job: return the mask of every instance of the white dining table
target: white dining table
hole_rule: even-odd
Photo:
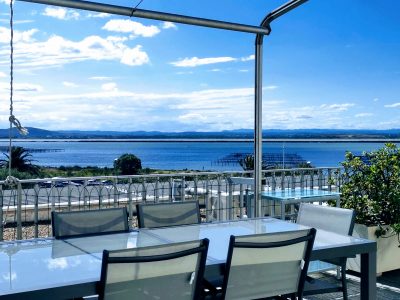
[[[128,233],[111,234],[58,240],[52,238],[27,240],[0,243],[0,299],[63,299],[97,294],[97,286],[100,276],[102,253],[103,249],[112,250],[151,246],[206,238],[210,240],[206,272],[224,264],[227,254],[229,239],[230,235],[246,235],[300,230],[308,227],[273,218],[258,218],[230,221],[150,229],[134,230]],[[361,254],[361,299],[376,300],[376,243],[369,240],[332,233],[317,228],[317,233],[311,257],[312,260],[317,260],[336,257],[348,257]]]

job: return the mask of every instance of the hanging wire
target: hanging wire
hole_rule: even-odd
[[[133,8],[131,13],[130,17],[131,19],[133,15],[136,10],[139,6],[144,0],[140,0],[137,5]]]
[[[14,125],[22,135],[28,135],[28,130],[22,126],[20,122],[13,114],[13,93],[14,89],[13,84],[14,78],[13,74],[14,72],[13,67],[14,69],[14,36],[13,17],[14,13],[13,6],[13,0],[10,0],[10,113],[9,120],[10,124],[9,131],[9,157],[8,176],[5,181],[6,184],[12,185],[16,185],[19,180],[11,175],[12,163],[12,130]]]

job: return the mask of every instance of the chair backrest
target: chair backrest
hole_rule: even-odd
[[[134,299],[199,299],[201,294],[203,278],[209,242],[207,238],[202,240],[156,246],[113,251],[104,250],[99,290],[99,299],[115,300]]]
[[[200,214],[199,205],[197,201],[186,201],[182,202],[165,203],[153,204],[137,204],[137,212],[138,222],[139,228],[153,228],[169,226],[182,225],[197,224],[201,222]]]
[[[127,209],[125,207],[119,208],[104,209],[85,211],[55,212],[53,210],[51,219],[52,225],[52,233],[55,238],[63,238],[83,236],[99,234],[107,234],[121,232],[128,232],[129,230]]]
[[[255,299],[287,294],[296,294],[300,299],[302,296],[310,256],[315,237],[316,229],[306,230],[245,236],[231,236],[227,260],[227,269],[223,285],[223,299]]]
[[[318,205],[311,204],[301,203],[299,209],[297,219],[297,223],[303,225],[320,229],[333,232],[344,235],[351,235],[353,231],[355,218],[355,214],[354,210]]]

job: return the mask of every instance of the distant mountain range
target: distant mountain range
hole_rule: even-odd
[[[22,137],[14,127],[13,132],[13,138],[24,139],[249,139],[253,138],[254,133],[252,129],[245,129],[231,130],[216,132],[196,132],[192,131],[186,132],[170,132],[148,131],[134,131],[130,132],[110,131],[85,131],[75,130],[71,131],[67,130],[53,131],[36,128],[32,127],[28,127],[29,135]],[[290,130],[268,129],[263,131],[263,138],[278,139],[400,139],[400,129],[380,130],[362,130],[340,129],[302,129]],[[9,129],[0,129],[0,138],[4,139],[9,137]]]

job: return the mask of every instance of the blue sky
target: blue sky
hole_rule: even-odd
[[[24,126],[37,127],[51,130],[64,129],[99,130],[217,131],[254,127],[254,35],[169,23],[88,12],[20,2],[15,3],[15,114]],[[288,129],[321,128],[374,129],[400,128],[400,17],[400,1],[396,0],[311,0],[272,23],[272,33],[264,39],[263,103],[263,128]],[[257,25],[267,13],[285,2],[278,0],[232,0],[206,1],[188,0],[144,0],[139,8],[196,16]],[[0,0],[0,128],[8,127],[9,87],[9,19],[8,0]],[[106,3],[125,6],[135,6],[139,1],[102,0]]]

